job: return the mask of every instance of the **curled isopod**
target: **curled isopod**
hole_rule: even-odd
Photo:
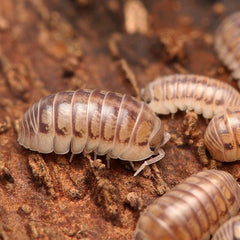
[[[157,156],[144,162],[136,174],[146,166],[163,158],[165,154],[160,147],[168,141],[171,136],[164,129],[160,119],[156,116],[144,102],[140,102],[129,96],[116,93],[97,90],[80,90],[61,92],[43,98],[32,106],[25,114],[21,122],[18,140],[19,144],[29,149],[43,153],[49,153],[53,151],[58,154],[64,154],[70,151],[74,154],[80,153],[84,151],[87,153],[93,152],[98,155],[103,155],[107,154],[110,158],[131,161],[140,161],[157,154]]]
[[[215,48],[218,55],[220,59],[229,69],[233,71],[232,74],[233,78],[240,79],[240,32],[239,28],[240,22],[240,12],[237,12],[232,14],[222,21],[222,22],[217,29],[215,34],[214,43]]]
[[[204,138],[204,142],[212,157],[217,160],[225,162],[230,162],[235,161],[240,159],[240,107],[229,107],[216,115],[212,118],[205,132]]]
[[[213,240],[240,240],[240,215],[236,216],[231,218],[226,222],[217,230],[212,239]]]
[[[142,90],[142,98],[155,113],[162,114],[176,113],[178,109],[183,110],[194,110],[198,114],[202,114],[206,118],[212,118],[217,113],[227,106],[236,106],[240,104],[240,94],[230,85],[219,80],[203,76],[188,74],[176,74],[174,75],[170,75],[157,78],[155,81],[149,83],[146,88]]]
[[[240,207],[240,187],[231,174],[223,171],[215,170],[205,170],[191,176],[178,185],[161,197],[155,200],[141,215],[138,221],[133,239],[138,240],[207,240],[216,230],[219,226],[231,217],[236,215]]]

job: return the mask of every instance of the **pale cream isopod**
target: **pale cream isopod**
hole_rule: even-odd
[[[198,114],[203,114],[203,117],[209,119],[228,106],[236,106],[240,105],[240,94],[233,87],[226,83],[209,77],[190,74],[175,74],[157,78],[156,80],[149,83],[142,91],[142,98],[153,111],[158,114],[163,114],[176,113],[178,109],[182,111],[187,110],[194,110]]]
[[[131,161],[141,161],[157,154],[157,156],[145,161],[135,174],[138,174],[145,166],[153,163],[163,158],[165,154],[161,147],[170,139],[170,134],[165,132],[161,121],[144,102],[140,102],[129,96],[116,93],[97,90],[80,90],[61,92],[43,98],[32,106],[25,114],[21,122],[18,140],[19,144],[29,149],[43,153],[49,153],[53,151],[58,154],[64,154],[70,151],[74,154],[80,153],[84,151],[87,153],[94,152],[98,155],[103,155],[107,154],[110,158]]]

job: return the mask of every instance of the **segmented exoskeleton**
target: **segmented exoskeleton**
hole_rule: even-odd
[[[164,131],[161,121],[149,108],[145,103],[140,102],[129,96],[116,93],[97,90],[80,90],[61,92],[43,98],[32,106],[25,114],[21,123],[18,142],[26,148],[43,153],[49,153],[53,151],[58,154],[64,154],[70,151],[74,154],[80,153],[84,151],[87,153],[94,152],[98,155],[108,155],[114,159],[118,158],[129,161],[138,161],[143,160],[155,154],[159,155],[145,162],[136,174],[146,165],[150,164],[159,160],[164,157],[165,153],[160,147],[166,143],[169,139],[170,135]]]
[[[203,114],[204,117],[208,119],[228,106],[236,106],[240,105],[240,94],[230,85],[219,80],[203,76],[188,74],[177,74],[173,75],[170,75],[157,78],[156,80],[149,83],[145,89],[142,89],[142,98],[155,113],[162,114],[176,113],[178,109],[183,110],[194,110],[198,114]]]
[[[240,107],[228,107],[228,108],[219,113],[212,118],[205,132],[204,138],[204,142],[210,153],[214,159],[225,162],[230,162],[240,160]]]
[[[233,217],[226,222],[217,230],[212,239],[213,240],[240,240],[240,215]]]
[[[224,222],[231,217],[236,215],[240,207],[240,187],[231,174],[223,171],[213,170],[205,170],[191,176],[178,185],[161,197],[157,199],[151,204],[147,208],[141,215],[138,221],[133,240],[207,240],[216,230]]]

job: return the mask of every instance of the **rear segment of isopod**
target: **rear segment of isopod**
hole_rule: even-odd
[[[237,79],[240,79],[240,33],[239,29],[240,21],[240,12],[236,12],[225,19],[223,21],[217,29],[217,30],[215,34],[214,45],[217,53],[220,59],[229,69],[233,71],[232,76]]]
[[[64,154],[71,150],[75,154],[85,151],[86,153],[94,152],[99,155],[103,155],[107,154],[112,158],[119,158],[123,160],[134,161],[138,161],[143,160],[155,154],[162,153],[158,155],[164,157],[164,152],[159,148],[169,140],[170,135],[164,131],[161,121],[155,114],[146,104],[126,95],[122,95],[118,93],[95,90],[80,90],[61,92],[43,98],[32,106],[25,114],[21,122],[18,142],[26,148],[43,153],[49,153],[53,151],[58,154]],[[160,156],[156,160],[160,160]]]
[[[217,160],[225,162],[230,162],[235,161],[240,159],[240,107],[230,107],[214,116],[210,122],[205,132],[204,138],[204,142],[212,157]]]
[[[212,239],[213,240],[240,240],[240,217],[239,215],[235,217],[233,217],[226,222],[217,230]]]
[[[231,174],[223,171],[213,170],[205,170],[189,177],[164,195],[153,202],[141,215],[138,221],[133,240],[207,240],[216,230],[219,226],[232,216],[236,215],[240,207],[240,187]]]
[[[64,154],[68,152],[71,144],[73,153],[81,152],[85,146],[88,135],[87,126],[87,112],[88,100],[91,92],[87,90],[80,90],[75,92],[72,91],[62,92],[44,97],[38,102],[33,105],[25,114],[21,122],[18,142],[26,148],[43,153],[49,153],[53,151],[58,154]]]
[[[186,110],[194,110],[198,114],[202,114],[206,118],[212,118],[217,113],[228,106],[238,106],[240,103],[240,94],[232,87],[228,84],[212,78],[190,74],[177,74],[173,75],[170,75],[157,78],[155,81],[149,83],[146,88],[142,90],[142,98],[155,113],[162,114],[176,113],[178,109],[183,111]]]

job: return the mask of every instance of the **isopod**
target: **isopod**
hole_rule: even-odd
[[[80,153],[84,151],[87,153],[93,152],[98,155],[106,155],[114,159],[118,158],[122,160],[133,161],[140,161],[157,154],[157,156],[146,161],[142,165],[134,175],[138,174],[145,166],[158,161],[164,157],[165,153],[161,148],[170,138],[170,134],[164,131],[161,121],[144,102],[140,102],[129,96],[116,93],[97,90],[89,90],[70,91],[60,92],[43,98],[32,106],[25,114],[21,122],[18,140],[19,144],[31,150],[43,153],[49,153],[53,151],[58,154],[64,154],[70,151],[74,154]]]
[[[229,69],[233,71],[232,73],[232,77],[238,79],[240,79],[240,35],[239,27],[240,23],[240,12],[236,12],[224,19],[217,29],[215,35],[214,42],[214,46],[219,58]]]
[[[191,176],[178,185],[161,197],[157,199],[151,204],[147,208],[141,215],[138,220],[133,240],[206,240],[216,231],[219,226],[231,217],[236,215],[240,207],[240,187],[231,174],[218,170],[205,170]]]
[[[240,238],[240,217],[239,215],[231,218],[226,222],[217,230],[212,239],[213,240],[239,240]]]
[[[205,132],[204,138],[204,142],[212,157],[217,160],[225,162],[230,162],[235,161],[240,159],[240,107],[229,107],[216,115],[212,118]]]
[[[227,106],[236,106],[240,104],[240,94],[233,87],[228,84],[213,78],[191,74],[175,74],[157,78],[155,81],[149,83],[146,88],[142,90],[142,98],[155,113],[162,114],[176,113],[178,109],[183,110],[194,110],[198,114],[203,114],[204,117],[208,119],[213,117],[217,113]]]

